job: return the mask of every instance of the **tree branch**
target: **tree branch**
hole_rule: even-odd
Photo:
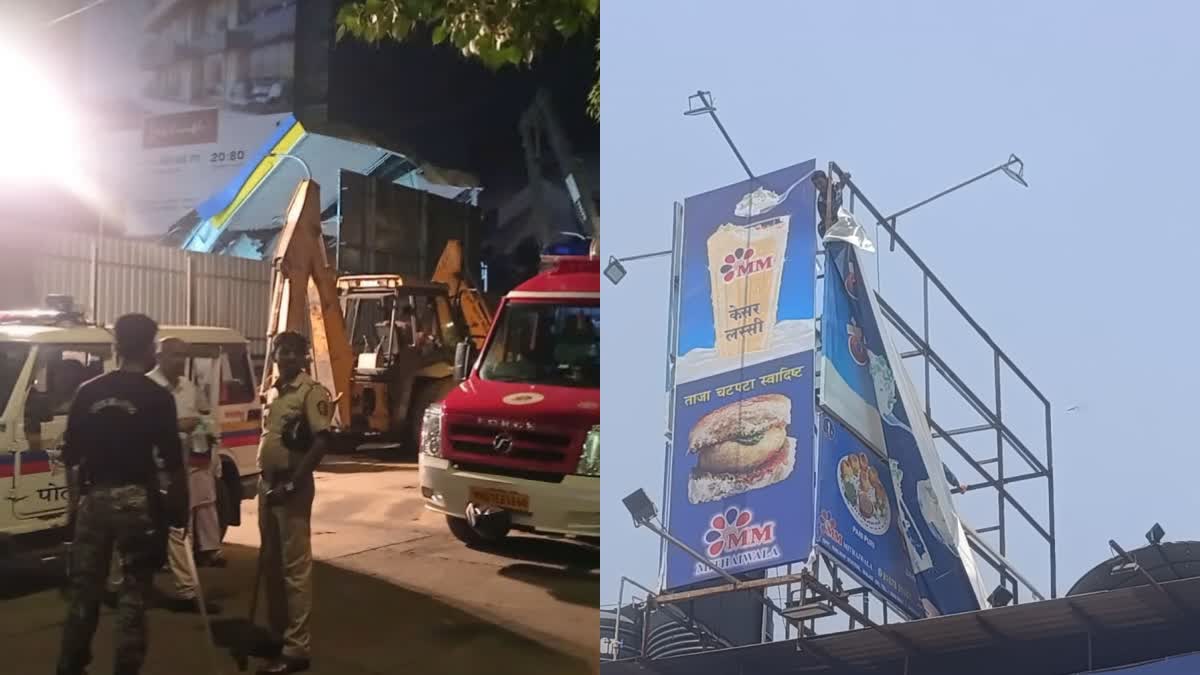
[[[469,58],[476,59],[492,70],[511,65],[529,65],[551,38],[558,36],[568,39],[582,32],[599,31],[599,0],[361,0],[343,5],[337,15],[337,40],[348,35],[372,45],[387,40],[404,41],[417,25],[431,26],[433,44],[448,42]],[[597,62],[596,79],[588,96],[588,112],[594,120],[599,118],[599,66]]]

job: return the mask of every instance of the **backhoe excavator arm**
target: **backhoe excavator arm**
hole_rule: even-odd
[[[432,281],[444,284],[448,287],[448,297],[457,302],[477,350],[481,350],[491,325],[491,314],[478,291],[470,282],[464,266],[464,257],[462,243],[457,240],[449,240],[446,245],[433,274]],[[437,304],[438,320],[444,327],[455,323],[452,308],[447,300],[438,298]]]
[[[600,220],[595,200],[595,192],[598,188],[581,179],[576,168],[576,159],[567,136],[553,109],[548,91],[542,89],[537,92],[531,105],[522,116],[519,126],[525,153],[526,164],[530,184],[536,192],[541,181],[542,138],[548,141],[554,162],[558,168],[560,178],[567,190],[584,234],[592,239],[597,255],[599,238]]]
[[[275,335],[287,330],[305,333],[305,314],[312,347],[312,376],[330,391],[335,400],[334,426],[348,425],[350,418],[350,390],[352,379],[353,356],[338,296],[336,274],[329,264],[325,249],[320,220],[320,187],[311,179],[300,182],[287,209],[287,219],[273,258],[272,302],[267,334],[267,352],[260,392],[264,395],[275,379],[275,366],[272,353]]]

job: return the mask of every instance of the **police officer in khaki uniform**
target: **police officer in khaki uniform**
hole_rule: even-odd
[[[259,670],[260,674],[292,673],[306,671],[310,666],[310,644],[309,619],[312,605],[310,520],[314,495],[313,471],[319,464],[328,444],[328,433],[333,413],[333,404],[328,390],[304,372],[308,355],[308,340],[300,334],[288,331],[275,336],[272,353],[279,374],[268,393],[258,456],[261,473],[259,495],[259,521],[270,627],[272,634],[283,641],[281,655]]]

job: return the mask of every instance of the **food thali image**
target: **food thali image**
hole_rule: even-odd
[[[865,452],[848,455],[840,460],[838,469],[841,492],[846,505],[857,522],[868,532],[875,535],[882,535],[889,529],[891,521],[891,515],[888,497],[877,471],[871,464]]]

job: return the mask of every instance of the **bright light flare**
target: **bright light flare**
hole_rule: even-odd
[[[0,161],[0,182],[52,182],[85,192],[83,140],[81,130],[68,101],[51,80],[30,58],[14,47],[12,41],[0,39],[0,83],[8,99],[0,103],[0,147],[5,151]]]

